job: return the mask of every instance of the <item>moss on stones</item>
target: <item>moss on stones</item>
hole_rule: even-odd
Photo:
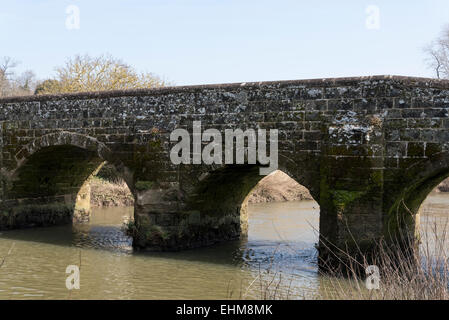
[[[139,191],[141,191],[150,190],[154,185],[155,184],[154,181],[137,181],[135,184],[135,189]]]
[[[339,212],[343,212],[351,203],[360,198],[366,193],[362,191],[335,190],[334,190],[330,193],[332,193],[333,203],[335,207]]]

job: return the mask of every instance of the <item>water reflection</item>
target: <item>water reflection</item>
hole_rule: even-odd
[[[122,222],[132,216],[132,208],[106,209],[96,209],[88,225],[80,225],[8,231],[0,233],[0,256],[6,256],[5,264],[0,268],[0,299],[18,298],[71,299],[210,299],[238,297],[245,291],[247,298],[258,298],[257,289],[250,288],[246,293],[246,288],[260,271],[268,268],[292,277],[293,287],[313,287],[313,281],[316,277],[316,251],[313,246],[316,240],[312,226],[318,227],[318,211],[314,202],[297,202],[295,203],[260,205],[251,206],[249,214],[249,234],[248,239],[221,244],[213,247],[177,252],[159,253],[133,252],[130,239],[121,230]],[[68,264],[81,264],[81,290],[69,292],[65,287],[65,270]]]
[[[131,246],[131,239],[121,231],[122,222],[132,216],[132,208],[100,209],[95,211],[91,222],[86,225],[80,225],[8,231],[0,233],[0,257],[5,257],[5,261],[0,270],[0,299],[189,299],[260,298],[263,294],[258,282],[253,281],[262,278],[279,282],[280,290],[290,298],[313,298],[325,289],[326,284],[317,274],[317,252],[315,248],[318,238],[319,206],[313,201],[251,205],[249,209],[249,234],[247,239],[222,244],[208,248],[164,253],[134,252]],[[70,264],[81,265],[81,289],[69,292],[65,287],[66,267]],[[449,205],[449,197],[445,195],[444,202]],[[433,217],[423,217],[422,222]]]

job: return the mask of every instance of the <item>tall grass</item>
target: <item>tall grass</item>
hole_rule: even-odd
[[[350,253],[334,247],[335,256],[344,264],[344,268],[333,269],[329,266],[328,272],[320,275],[320,283],[318,292],[312,296],[303,295],[303,299],[341,300],[449,300],[449,240],[448,236],[449,226],[449,216],[445,216],[422,226],[417,235],[414,230],[405,230],[398,236],[387,241],[379,240],[374,251],[367,255],[362,252]],[[274,270],[271,265],[265,270],[259,270],[258,274],[245,290],[240,291],[239,299],[244,299],[250,290],[257,292],[259,299],[285,299],[298,298],[298,294],[292,295],[292,281]],[[368,289],[366,285],[367,276],[364,271],[371,265],[377,266],[379,271],[379,284],[378,289]],[[420,216],[426,216],[425,210]],[[332,247],[328,242],[328,249]],[[416,242],[416,236],[420,241]]]
[[[348,261],[344,273],[340,271],[323,276],[325,285],[322,286],[321,299],[368,300],[449,300],[449,265],[448,252],[449,246],[448,231],[449,221],[447,217],[425,224],[417,233],[418,244],[415,237],[415,230],[402,232],[399,236],[387,242],[383,240],[378,241],[374,254],[368,257],[360,254],[357,255],[357,259],[347,253],[344,261]],[[370,265],[376,265],[379,270],[379,289],[368,290],[365,282],[367,275],[360,274],[360,270],[365,270]]]

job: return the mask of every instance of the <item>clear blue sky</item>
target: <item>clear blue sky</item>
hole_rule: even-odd
[[[439,34],[443,26],[449,23],[449,0],[396,0],[392,1],[334,0],[296,1],[278,0],[274,1],[256,0],[151,0],[147,1],[129,0],[124,1],[74,0],[22,0],[12,1],[0,0],[0,56],[11,56],[21,62],[20,70],[33,69],[40,79],[53,76],[55,66],[62,65],[68,56],[87,53],[94,55],[108,53],[125,61],[139,70],[153,72],[178,85],[310,78],[383,74],[419,76],[433,76],[426,67],[422,48]],[[71,30],[66,29],[66,7],[75,4],[80,10],[80,29]],[[376,5],[380,11],[380,30],[367,29],[365,23],[368,16],[365,10],[368,5]]]

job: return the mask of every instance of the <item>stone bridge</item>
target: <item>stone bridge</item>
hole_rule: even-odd
[[[177,87],[148,90],[119,91],[46,96],[14,97],[0,100],[0,130],[1,194],[0,229],[72,223],[77,196],[86,179],[106,161],[116,166],[135,197],[135,223],[130,227],[135,247],[156,250],[173,250],[204,246],[237,238],[246,231],[245,198],[261,178],[258,164],[223,165],[189,164],[174,165],[168,154],[176,142],[170,142],[170,133],[178,127],[192,132],[193,121],[201,121],[202,129],[277,129],[279,133],[279,169],[308,188],[320,207],[320,258],[332,260],[328,245],[349,249],[371,250],[377,241],[415,230],[420,205],[430,191],[449,174],[449,81],[389,76],[366,77]]]

